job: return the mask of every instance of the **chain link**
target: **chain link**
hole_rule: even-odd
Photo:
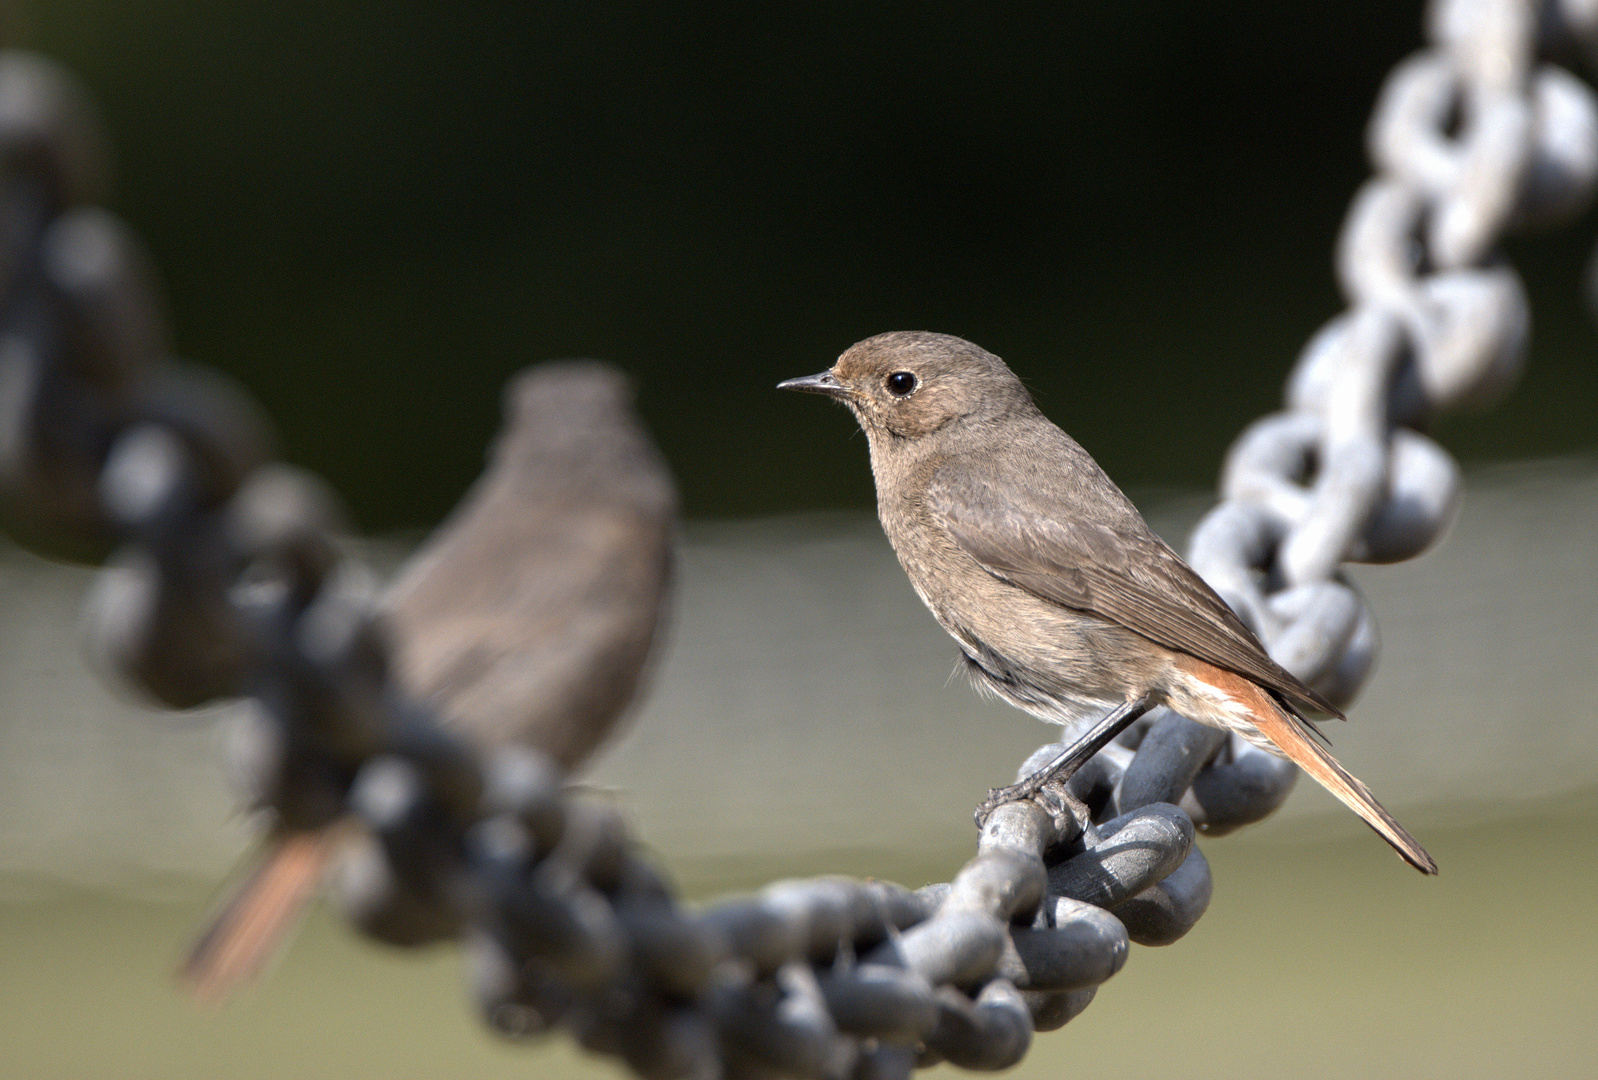
[[[119,544],[91,599],[90,641],[102,661],[161,703],[180,708],[227,695],[254,701],[239,761],[255,799],[280,824],[311,829],[352,813],[361,824],[339,869],[335,898],[364,932],[395,945],[461,939],[479,1006],[489,1026],[512,1038],[558,1029],[648,1077],[899,1077],[940,1061],[987,1071],[1019,1062],[1035,1032],[1067,1023],[1124,964],[1130,943],[1168,945],[1192,928],[1210,901],[1211,877],[1193,832],[1221,833],[1268,815],[1286,797],[1297,771],[1243,742],[1157,709],[1070,781],[1093,817],[1085,828],[1026,802],[1003,806],[986,820],[976,855],[949,884],[912,890],[833,877],[773,884],[755,895],[687,910],[634,847],[614,810],[570,794],[549,758],[514,743],[486,751],[463,743],[392,682],[374,577],[344,552],[338,501],[312,477],[271,462],[271,431],[248,398],[214,374],[171,362],[151,276],[135,241],[112,216],[84,204],[99,193],[98,132],[86,94],[44,59],[9,51],[0,61],[0,480],[14,533],[59,554],[95,558]],[[1379,174],[1356,197],[1338,247],[1338,275],[1351,307],[1313,338],[1289,381],[1287,409],[1250,427],[1229,453],[1219,506],[1201,523],[1190,545],[1193,564],[1261,634],[1278,662],[1340,703],[1350,700],[1375,663],[1376,624],[1338,566],[1408,559],[1437,541],[1459,501],[1458,467],[1415,427],[1438,410],[1490,402],[1518,373],[1528,326],[1525,296],[1494,250],[1504,229],[1579,209],[1598,174],[1598,112],[1586,87],[1555,67],[1533,67],[1538,9],[1512,0],[1456,0],[1431,9],[1431,47],[1400,65],[1383,91],[1369,137]],[[1598,41],[1596,6],[1571,0],[1543,11],[1543,32]],[[1023,774],[1058,749],[1042,747]]]
[[[1537,47],[1575,35],[1590,50],[1598,35],[1593,5],[1573,1],[1543,6],[1521,0],[1438,0],[1428,11],[1429,47],[1397,65],[1382,91],[1367,136],[1377,175],[1356,194],[1337,245],[1335,270],[1350,307],[1313,337],[1289,378],[1285,410],[1254,423],[1231,448],[1222,473],[1222,502],[1200,523],[1190,542],[1189,561],[1260,634],[1277,661],[1341,706],[1352,700],[1373,669],[1377,648],[1376,621],[1339,567],[1343,562],[1390,563],[1417,556],[1443,536],[1458,507],[1461,483],[1458,467],[1445,451],[1418,429],[1443,410],[1486,407],[1507,392],[1521,369],[1529,327],[1528,304],[1518,277],[1498,253],[1499,240],[1512,228],[1566,217],[1587,205],[1598,173],[1598,110],[1590,89],[1557,66],[1537,63]],[[1183,801],[1206,832],[1242,824],[1229,800],[1236,791],[1276,792],[1292,782],[1293,768],[1234,738]],[[1217,788],[1208,774],[1236,771],[1230,790]]]

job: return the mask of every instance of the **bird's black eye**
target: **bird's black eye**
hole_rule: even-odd
[[[913,373],[906,371],[898,371],[886,376],[886,386],[890,393],[899,397],[907,396],[917,388],[918,382],[917,378]]]

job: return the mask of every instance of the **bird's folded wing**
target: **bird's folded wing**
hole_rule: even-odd
[[[1271,659],[1255,636],[1228,606],[1170,547],[1151,531],[1131,507],[1106,507],[1100,515],[1055,504],[1047,491],[1040,495],[1035,485],[989,484],[967,470],[938,470],[927,491],[927,507],[957,545],[993,575],[1044,600],[1120,625],[1157,643],[1246,676],[1301,707],[1339,717],[1343,713]],[[1006,492],[1002,502],[989,493],[997,488]]]

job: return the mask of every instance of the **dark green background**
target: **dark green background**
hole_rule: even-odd
[[[119,155],[117,207],[147,239],[166,278],[179,351],[234,373],[264,401],[281,426],[285,455],[331,478],[369,529],[424,524],[442,515],[480,465],[505,376],[525,363],[566,354],[606,357],[630,370],[694,515],[738,515],[870,503],[864,448],[843,411],[771,391],[777,379],[823,369],[851,341],[886,329],[929,328],[968,336],[1011,360],[1051,415],[1080,438],[1124,484],[1208,483],[1236,430],[1277,401],[1286,371],[1309,334],[1341,306],[1329,270],[1332,241],[1350,195],[1366,174],[1361,132],[1384,73],[1421,42],[1421,4],[1371,0],[1325,5],[1098,0],[1067,4],[699,4],[161,0],[135,5],[41,0],[15,12],[12,38],[68,63],[97,93]],[[1535,339],[1529,375],[1512,400],[1486,417],[1449,421],[1441,437],[1467,460],[1598,447],[1596,342],[1577,290],[1593,233],[1592,218],[1510,248],[1534,300]]]

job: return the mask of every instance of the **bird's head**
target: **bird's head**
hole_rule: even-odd
[[[853,412],[874,445],[880,438],[918,440],[950,426],[1001,418],[1020,408],[1031,408],[1031,400],[1021,382],[998,357],[969,342],[953,336],[924,332],[903,331],[883,334],[861,341],[845,351],[831,369],[816,375],[784,381],[777,388],[822,394],[843,401]]]

